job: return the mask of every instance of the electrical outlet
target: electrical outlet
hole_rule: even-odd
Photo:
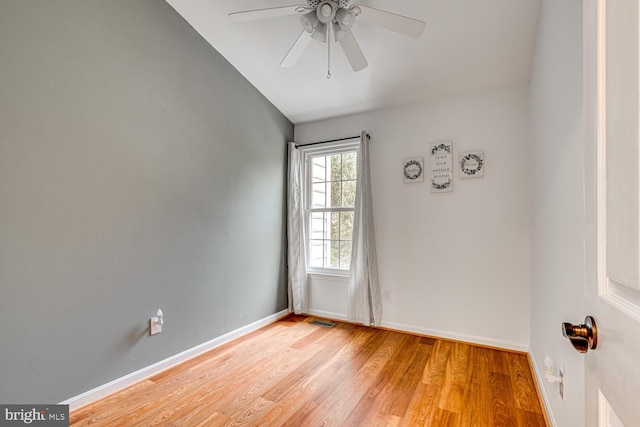
[[[162,326],[160,322],[160,319],[157,315],[156,317],[152,317],[150,320],[150,335],[154,335],[160,333],[162,330]]]
[[[150,325],[149,332],[150,330],[150,335],[154,335],[159,333],[162,332],[162,326],[164,322],[164,317],[163,313],[161,309],[158,309],[157,314],[157,316],[150,318]]]
[[[163,331],[162,330],[162,326],[164,323],[164,314],[161,309],[158,309],[156,316],[149,319],[149,335],[154,335],[158,334]]]
[[[559,393],[562,400],[564,400],[564,372],[561,370],[559,370],[559,379],[560,377],[559,386]]]
[[[383,299],[388,302],[392,301],[391,300],[391,290],[387,289],[384,289],[383,292]]]

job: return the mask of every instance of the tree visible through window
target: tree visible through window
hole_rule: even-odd
[[[314,154],[308,158],[307,166],[311,168],[308,175],[309,183],[307,188],[310,193],[309,202],[309,245],[310,253],[309,266],[313,268],[348,270],[350,266],[352,241],[357,169],[357,155],[356,151],[330,153]]]

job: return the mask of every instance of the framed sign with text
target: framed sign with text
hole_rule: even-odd
[[[449,192],[453,191],[453,156],[452,141],[439,141],[430,144],[430,169],[431,193]]]

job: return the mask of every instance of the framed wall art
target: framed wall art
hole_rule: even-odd
[[[459,153],[460,179],[474,178],[482,178],[484,175],[484,151],[482,150],[463,152]]]
[[[407,158],[403,160],[403,166],[402,170],[403,174],[403,182],[408,183],[416,183],[424,181],[424,157],[414,157],[412,158]]]
[[[439,141],[430,144],[430,169],[431,193],[449,192],[453,191],[453,154],[452,141]]]

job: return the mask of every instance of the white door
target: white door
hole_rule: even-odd
[[[640,71],[640,0],[584,0],[585,120],[585,161],[587,229],[586,238],[586,314],[594,316],[598,329],[598,347],[586,353],[586,420],[588,426],[640,426],[640,169],[639,129]],[[583,323],[583,319],[571,319],[576,323]]]

